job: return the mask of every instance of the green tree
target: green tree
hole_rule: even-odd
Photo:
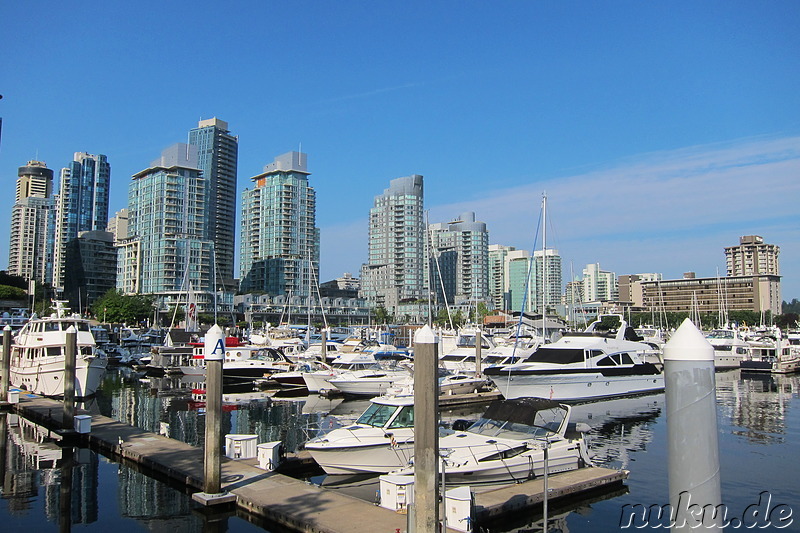
[[[129,323],[136,323],[150,318],[153,312],[153,308],[154,300],[152,296],[144,295],[124,295],[115,289],[111,289],[92,305],[91,309],[93,313],[97,318],[106,322]]]
[[[441,308],[437,313],[434,319],[434,323],[439,326],[445,327],[449,327],[450,325],[449,317],[448,312],[446,308]]]
[[[788,303],[784,301],[782,303],[782,313],[786,314],[787,313],[793,313],[800,314],[800,302],[797,298],[793,298],[791,302]]]
[[[779,315],[775,317],[775,325],[783,330],[796,328],[800,327],[800,314],[792,312]]]
[[[389,324],[393,322],[393,318],[386,308],[382,306],[377,306],[375,309],[375,320],[377,324]]]
[[[15,286],[7,285],[0,285],[0,299],[6,300],[10,300],[25,301],[27,297],[27,293],[25,290]]]

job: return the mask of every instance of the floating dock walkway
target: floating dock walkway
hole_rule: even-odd
[[[222,489],[236,496],[236,505],[254,515],[297,531],[312,533],[393,533],[407,530],[406,516],[359,499],[278,473],[259,469],[256,460],[231,460],[222,456],[221,469]],[[107,456],[127,460],[184,485],[189,492],[203,491],[203,450],[182,442],[142,430],[100,415],[92,415],[91,432],[82,434],[62,430],[63,403],[55,400],[30,396],[21,398],[13,408],[19,415]],[[543,498],[542,480],[536,479],[524,483],[496,488],[475,488],[476,523],[499,520],[513,513],[518,516],[521,509],[540,506]],[[628,472],[595,467],[549,476],[549,505],[557,506],[558,502],[605,490],[620,489]],[[89,414],[79,411],[75,414]]]

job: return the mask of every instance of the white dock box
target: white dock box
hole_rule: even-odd
[[[19,395],[20,391],[18,390],[8,390],[7,395],[7,399],[8,403],[13,404],[18,404],[19,402]]]
[[[382,475],[379,477],[380,483],[380,506],[395,511],[405,511],[410,503],[411,505],[414,500],[414,475]]]
[[[259,467],[266,470],[274,470],[281,463],[282,449],[283,444],[282,441],[274,441],[257,445],[257,455]]]
[[[89,415],[75,415],[74,418],[74,429],[76,433],[82,434],[86,434],[91,432],[91,427],[92,417]]]
[[[257,435],[243,434],[229,434],[225,436],[226,444],[225,448],[227,457],[231,459],[252,459],[256,457]]]
[[[447,527],[460,531],[468,533],[472,533],[472,522],[473,496],[470,487],[464,486],[445,491],[445,497],[446,519]]]

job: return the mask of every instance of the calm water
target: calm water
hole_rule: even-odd
[[[0,427],[0,439],[6,436],[6,461],[0,481],[0,531],[230,531],[282,531],[267,524],[253,524],[242,514],[210,520],[194,510],[188,494],[87,450],[62,450],[49,433],[10,415]],[[740,516],[749,505],[758,503],[761,491],[770,491],[773,505],[788,504],[794,513],[800,513],[797,491],[800,469],[797,459],[800,448],[800,376],[742,376],[736,371],[717,374],[717,407],[723,499],[731,514]],[[590,447],[598,465],[630,470],[626,491],[597,498],[590,503],[551,511],[551,524],[563,531],[590,532],[619,529],[623,504],[664,504],[668,502],[666,429],[663,394],[576,406],[572,419],[591,425]],[[192,383],[178,379],[159,379],[115,372],[108,375],[100,395],[86,406],[89,410],[202,447],[204,424],[203,406],[191,397]],[[291,453],[320,430],[357,416],[367,403],[318,398],[277,399],[255,394],[228,394],[222,432],[257,434],[259,442],[283,440]],[[320,477],[312,481],[373,501],[377,485],[376,480],[342,480]],[[519,516],[516,523],[492,524],[483,530],[494,533],[537,531],[538,516]],[[471,408],[444,414],[447,419],[476,417],[482,408]],[[791,525],[782,531],[800,531],[800,514]]]

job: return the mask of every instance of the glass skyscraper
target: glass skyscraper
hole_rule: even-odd
[[[263,293],[273,296],[286,295],[306,297],[314,293],[319,274],[319,230],[316,226],[316,192],[308,183],[307,154],[292,151],[276,157],[273,163],[266,165],[262,173],[251,178],[255,187],[242,192],[242,208],[240,262],[241,278],[240,291]]]
[[[485,223],[476,221],[474,212],[466,212],[456,219],[447,223],[429,224],[429,230],[431,255],[429,271],[433,279],[432,290],[440,303],[449,305],[467,303],[471,303],[473,309],[479,301],[488,305],[489,295],[488,232]]]
[[[81,231],[104,231],[107,225],[108,217],[111,168],[105,155],[93,155],[82,152],[75,152],[73,161],[66,167],[61,170],[59,191],[57,206],[53,277],[53,285],[58,289],[63,289],[65,269],[70,267],[66,262],[66,250],[70,240],[77,238]]]
[[[197,147],[198,165],[208,183],[206,203],[206,238],[214,242],[217,276],[222,280],[232,280],[234,276],[234,260],[235,246],[238,137],[230,134],[227,122],[213,118],[199,121],[198,126],[189,132],[188,143]]]
[[[212,260],[214,245],[206,236],[206,203],[208,182],[203,176],[197,161],[197,147],[185,144],[176,144],[164,150],[160,159],[151,163],[150,167],[134,175],[130,184],[128,202],[129,217],[128,238],[118,245],[117,288],[126,293],[152,294],[157,296],[161,309],[173,304],[185,302],[190,284],[198,294],[198,302],[201,306],[210,304],[213,297],[213,267]]]
[[[375,197],[369,220],[369,260],[362,267],[361,275],[362,281],[361,296],[365,298],[374,306],[381,306],[393,313],[397,313],[399,304],[403,301],[415,300],[425,296],[424,271],[425,226],[423,219],[423,176],[415,174],[391,180],[390,185],[381,195]]]

